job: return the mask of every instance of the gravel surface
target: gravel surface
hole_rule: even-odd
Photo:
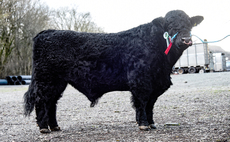
[[[154,119],[158,128],[159,129],[147,131],[140,131],[135,122],[135,111],[131,108],[130,99],[131,94],[128,92],[112,92],[105,95],[100,99],[98,104],[94,108],[90,108],[90,103],[86,97],[70,86],[68,86],[58,103],[57,118],[62,131],[49,134],[40,134],[39,130],[36,124],[34,110],[29,118],[23,117],[23,96],[29,86],[0,86],[0,141],[49,141],[53,142],[60,141],[117,141],[179,141],[230,142],[230,72],[223,72],[221,73],[190,74],[182,75],[172,75],[172,81],[174,85],[166,92],[157,99],[154,110]]]

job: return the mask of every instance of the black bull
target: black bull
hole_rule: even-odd
[[[192,28],[203,20],[203,16],[196,16],[191,18],[182,11],[177,10],[168,12],[165,17],[160,17],[155,19],[151,22],[123,32],[107,34],[101,33],[81,33],[73,31],[59,30],[48,30],[40,32],[34,39],[33,54],[33,63],[32,80],[28,90],[24,95],[25,111],[26,116],[30,114],[35,107],[37,123],[42,133],[47,133],[51,131],[56,131],[61,130],[57,123],[56,116],[56,105],[58,100],[68,84],[70,84],[85,95],[91,102],[91,106],[95,105],[100,97],[107,92],[114,91],[130,91],[132,95],[132,102],[136,112],[136,120],[141,130],[147,130],[150,128],[155,128],[153,118],[153,107],[158,97],[166,91],[172,84],[170,76],[171,70],[173,66],[182,54],[184,50],[191,46],[190,32]],[[172,36],[177,34],[173,41],[172,46],[167,55],[164,53],[167,47],[166,41],[163,36],[164,32],[168,32]]]

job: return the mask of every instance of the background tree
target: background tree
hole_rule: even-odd
[[[16,0],[1,0],[0,3],[0,77],[3,76],[5,68],[5,66],[12,51],[15,47],[14,43],[13,43],[15,40],[15,36],[16,24],[15,11]]]
[[[98,27],[92,20],[90,13],[78,13],[76,7],[68,8],[70,7],[62,7],[52,12],[52,16],[54,23],[54,25],[53,25],[55,29],[66,30],[74,30],[80,32],[103,32],[102,28]]]
[[[18,1],[16,10],[15,17],[17,17],[16,24],[16,31],[14,32],[15,38],[14,45],[14,49],[10,56],[8,63],[5,67],[5,74],[12,74],[16,75],[25,74],[29,74],[31,73],[32,61],[32,38],[39,32],[49,27],[49,9],[47,6],[43,6],[39,1],[25,0],[21,0],[19,1]]]
[[[55,10],[50,10],[48,6],[42,3],[38,0],[0,0],[0,78],[5,78],[6,75],[26,75],[31,74],[32,64],[32,45],[33,43],[32,38],[38,33],[43,30],[48,29],[73,30],[80,32],[103,32],[103,30],[96,25],[92,20],[90,13],[78,13],[76,8],[70,8],[66,7]]]

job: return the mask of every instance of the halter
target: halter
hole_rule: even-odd
[[[171,48],[173,41],[173,39],[177,36],[178,32],[171,38],[171,36],[169,36],[168,32],[165,32],[163,35],[163,36],[166,40],[167,45],[167,49],[165,51],[166,56]]]

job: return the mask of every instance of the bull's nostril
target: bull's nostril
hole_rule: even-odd
[[[183,42],[188,43],[191,41],[191,37],[183,37],[182,40]]]

